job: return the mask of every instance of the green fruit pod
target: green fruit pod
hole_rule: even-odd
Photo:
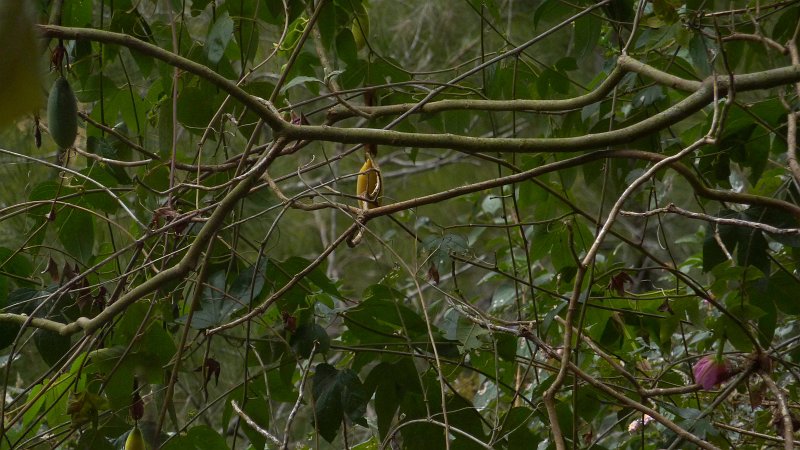
[[[60,149],[68,149],[74,144],[77,134],[78,123],[77,122],[77,101],[73,91],[68,82],[64,77],[59,77],[55,82],[48,98],[48,124],[50,134]]]

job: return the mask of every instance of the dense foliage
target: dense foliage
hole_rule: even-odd
[[[798,422],[800,367],[800,167],[796,151],[800,79],[800,2],[793,0],[541,0],[388,1],[384,0],[0,0],[18,21],[1,20],[0,92],[16,98],[0,116],[0,228],[0,375],[3,379],[0,448],[115,449],[143,437],[150,449],[347,448],[358,449],[791,448]],[[42,74],[41,110],[18,116],[35,101],[37,63]],[[30,27],[42,46],[31,52]]]

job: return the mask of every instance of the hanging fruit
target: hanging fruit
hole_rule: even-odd
[[[49,96],[48,103],[48,125],[50,134],[60,149],[67,149],[73,146],[76,138],[78,125],[77,120],[77,101],[74,93],[65,77],[59,77],[55,82]]]

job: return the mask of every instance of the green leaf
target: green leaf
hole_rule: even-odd
[[[224,54],[229,43],[233,36],[234,23],[227,11],[218,16],[215,22],[209,30],[206,40],[206,51],[208,60],[212,65],[218,63]]]
[[[529,430],[529,425],[535,416],[535,413],[530,409],[526,407],[514,407],[507,412],[501,421],[502,425],[501,434],[502,438],[507,444],[506,448],[510,450],[520,450],[535,447],[538,440],[534,434]]]
[[[74,27],[83,27],[90,26],[92,23],[93,2],[90,0],[76,0],[64,5],[62,20],[62,25]]]
[[[221,416],[216,424],[224,429],[228,427],[232,418],[235,414],[231,405],[231,401],[236,401],[239,407],[243,409],[247,415],[254,419],[255,423],[267,429],[268,429],[270,421],[269,410],[268,411],[269,403],[263,400],[269,396],[269,400],[282,401],[275,398],[274,392],[271,388],[268,392],[263,376],[258,376],[240,385],[229,393],[227,396]],[[264,444],[267,440],[250,426],[243,422],[240,425],[250,441],[255,448],[264,448]],[[293,401],[297,399],[296,395],[289,401]],[[245,399],[245,392],[247,395]]]
[[[451,340],[456,340],[460,342],[459,349],[460,353],[465,353],[482,346],[481,336],[489,335],[488,331],[480,327],[473,322],[465,318],[454,309],[449,309],[444,316],[444,323],[443,328],[445,332],[444,337]]]
[[[309,357],[316,346],[316,353],[326,354],[330,346],[330,338],[323,327],[313,322],[313,324],[306,324],[299,326],[290,339],[290,344],[292,348],[299,357],[304,359]]]
[[[223,437],[209,426],[201,425],[189,429],[188,433],[178,435],[169,440],[165,445],[160,448],[163,450],[230,450]]]
[[[19,278],[29,278],[32,276],[33,268],[30,262],[25,254],[21,252],[17,252],[5,247],[0,247],[0,273],[5,273],[13,275],[15,280]],[[0,307],[4,307],[5,303],[0,296]]]
[[[450,262],[453,261],[451,254],[462,255],[468,252],[469,248],[468,241],[461,235],[450,233],[446,233],[440,236],[428,236],[423,241],[423,248],[431,255],[430,259],[437,267],[441,274],[449,272],[450,266]]]
[[[265,284],[265,276],[268,260],[262,257],[258,265],[251,265],[245,270],[239,273],[231,285],[229,294],[243,305],[249,305],[254,299],[260,295]]]
[[[697,74],[700,78],[704,78],[710,75],[712,68],[709,61],[708,48],[709,41],[704,37],[702,33],[698,32],[694,33],[689,43],[689,50],[694,67],[696,68]]]
[[[178,106],[177,117],[179,122],[190,132],[196,134],[202,134],[213,118],[223,98],[218,90],[198,81],[188,83],[180,92],[178,99]]]
[[[292,79],[286,83],[281,87],[280,93],[282,94],[291,88],[302,84],[309,83],[313,83],[325,85],[323,81],[313,77],[307,76],[299,76]]]
[[[200,300],[200,309],[194,312],[190,326],[196,329],[205,329],[221,325],[227,321],[233,313],[245,306],[239,299],[226,294],[225,287],[225,273],[220,271],[211,275],[205,287]],[[189,315],[185,315],[176,320],[179,323],[185,323]]]
[[[356,327],[348,325],[351,329],[363,330],[364,326],[368,327],[370,331],[374,333],[391,335],[395,334],[406,335],[427,334],[427,327],[424,320],[419,314],[408,307],[400,303],[405,297],[397,291],[382,285],[373,285],[364,291],[364,300],[354,307],[349,309],[344,313],[345,319],[351,321]]]
[[[510,306],[514,304],[514,301],[517,297],[517,291],[513,283],[505,283],[496,287],[495,291],[492,295],[492,299],[490,308],[493,310],[499,310]]]
[[[555,19],[562,10],[562,6],[558,0],[546,0],[541,2],[534,14],[533,21],[534,29],[538,28],[539,23],[542,19],[548,22]]]
[[[478,411],[473,404],[463,397],[459,395],[448,396],[446,403],[449,422],[455,427],[465,431],[479,441],[483,442],[488,439],[484,431],[482,418]],[[453,447],[466,450],[479,450],[485,448],[474,441],[459,433],[455,435],[453,442]]]
[[[380,446],[380,442],[373,437],[350,448],[353,450],[379,450]]]
[[[170,335],[159,322],[153,321],[145,330],[134,347],[137,358],[141,362],[137,365],[139,374],[144,375],[145,379],[158,384],[163,378],[163,368],[169,364],[176,351],[176,346]]]
[[[602,20],[594,15],[589,14],[576,20],[574,27],[575,35],[574,33],[575,40],[572,53],[576,59],[581,60],[590,56],[595,48],[600,39],[602,28]]]
[[[5,322],[0,327],[0,350],[5,349],[13,343],[21,329],[21,325],[15,323]],[[2,367],[1,363],[0,367]]]
[[[706,227],[706,236],[703,246],[703,271],[707,272],[727,259],[727,257],[714,236],[714,229],[718,229],[719,239],[731,255],[736,249],[736,262],[740,267],[755,266],[765,274],[770,274],[770,262],[768,254],[769,248],[766,240],[760,231],[744,227],[722,224],[711,224]],[[741,220],[754,220],[745,212],[741,213],[724,209],[718,216],[724,218],[733,218]]]
[[[656,85],[642,90],[634,97],[633,106],[636,108],[643,108],[651,105],[665,98],[663,87]]]
[[[253,61],[258,48],[260,35],[259,30],[260,25],[256,19],[258,10],[266,10],[266,5],[272,2],[233,1],[235,2],[225,2],[225,6],[228,8],[230,16],[235,19],[235,36],[237,47],[237,52],[242,60],[242,64]]]
[[[58,232],[59,239],[68,255],[84,264],[88,264],[91,260],[93,256],[94,242],[94,233],[93,218],[92,214],[84,210],[73,207],[66,207],[57,213],[55,222]]]
[[[403,376],[416,376],[416,371],[413,370],[409,373],[398,372],[398,366],[384,362],[377,365],[370,373],[365,382],[369,393],[374,392],[374,405],[377,418],[378,431],[381,438],[385,437],[389,431],[399,407],[403,392],[397,378]]]
[[[488,75],[486,81],[486,91],[488,96],[493,99],[510,99],[512,96],[512,90],[514,79],[514,66],[509,64],[499,63],[492,66],[488,69]]]
[[[366,390],[356,374],[351,369],[338,370],[325,362],[317,365],[312,380],[312,393],[315,403],[315,409],[316,427],[322,437],[329,442],[333,441],[344,419],[348,418],[352,421],[361,421],[366,410],[368,398]]]
[[[792,275],[780,269],[769,278],[767,286],[767,293],[766,297],[770,299],[780,311],[786,314],[795,315],[800,315],[800,299],[797,295],[800,290],[800,282]]]
[[[91,169],[96,166],[105,168],[103,169],[114,178],[104,176],[105,180],[99,178],[101,171],[97,170],[90,177],[107,187],[114,187],[117,183],[130,184],[131,180],[124,168],[116,165],[107,165],[103,163],[96,162],[92,162],[90,168],[81,172],[83,173],[87,172],[92,173]],[[119,160],[121,155],[118,152],[117,147],[111,145],[107,140],[94,136],[88,136],[86,143],[86,150],[91,153],[110,159]],[[83,184],[90,189],[97,189],[96,185],[87,181]],[[116,205],[118,203],[112,199],[108,199]],[[108,197],[104,192],[102,195]]]
[[[254,423],[264,429],[269,429],[270,417],[269,403],[263,400],[263,396],[267,394],[262,391],[259,396],[256,396],[242,406],[240,402],[240,406],[248,417],[252,419]],[[244,421],[240,426],[249,440],[252,446],[256,448],[265,448],[266,438]]]
[[[336,39],[336,55],[346,64],[357,63],[358,59],[358,51],[356,46],[356,42],[350,29],[343,29],[338,35]]]
[[[38,290],[25,287],[11,291],[8,295],[6,299],[0,299],[0,307],[5,312],[31,314],[40,302],[42,293]],[[15,323],[5,322],[0,325],[0,350],[12,344],[17,335],[21,329],[21,325]]]
[[[34,343],[41,357],[49,366],[53,366],[68,352],[72,345],[69,337],[62,336],[58,333],[50,330],[38,329],[34,335]]]

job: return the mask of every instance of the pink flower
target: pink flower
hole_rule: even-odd
[[[718,359],[714,356],[708,355],[697,361],[693,367],[693,373],[696,382],[702,385],[705,390],[710,390],[728,378],[730,374],[730,367],[728,361],[724,359]]]

